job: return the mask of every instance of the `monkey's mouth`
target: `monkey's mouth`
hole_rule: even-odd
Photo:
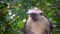
[[[36,18],[32,18],[32,20],[36,22],[37,21],[39,20]]]
[[[36,22],[37,20],[38,22],[38,18],[35,16],[31,16],[31,19]]]

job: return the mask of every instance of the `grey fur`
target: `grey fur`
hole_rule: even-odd
[[[50,26],[51,28],[51,25],[48,19],[43,15],[39,15],[39,14],[39,10],[37,9],[35,9],[33,10],[32,8],[31,12],[29,14],[31,15],[32,13],[32,10],[34,11],[34,10],[37,10],[38,10],[38,12],[36,13],[35,12],[37,11],[34,12],[33,13],[34,13],[38,15],[39,16],[35,16],[39,18],[38,19],[37,21],[34,21],[30,15],[29,17],[25,25],[24,32],[24,34],[50,34],[51,30]],[[40,13],[44,13],[42,12],[40,11]],[[34,15],[33,14],[33,16],[34,16]]]

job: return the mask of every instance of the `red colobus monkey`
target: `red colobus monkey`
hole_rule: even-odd
[[[43,11],[42,11],[37,8],[35,8],[28,10],[27,14],[28,12],[29,16],[29,17],[25,25],[24,32],[24,34],[50,34],[51,29],[51,25],[49,21],[44,15]]]

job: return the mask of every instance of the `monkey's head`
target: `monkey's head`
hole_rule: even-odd
[[[43,15],[44,17],[43,11],[42,11],[37,8],[33,8],[33,9],[28,10],[28,12],[27,12],[29,16],[32,20],[36,22],[37,21],[42,18]]]

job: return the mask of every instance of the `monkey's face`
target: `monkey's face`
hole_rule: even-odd
[[[34,9],[36,8],[28,10],[27,14],[28,14],[30,18],[34,21],[36,21],[40,20],[43,15],[43,11],[42,11],[38,9]]]
[[[29,17],[31,17],[32,20],[36,22],[36,21],[40,21],[39,20],[42,16],[43,13],[31,13],[30,12]]]

